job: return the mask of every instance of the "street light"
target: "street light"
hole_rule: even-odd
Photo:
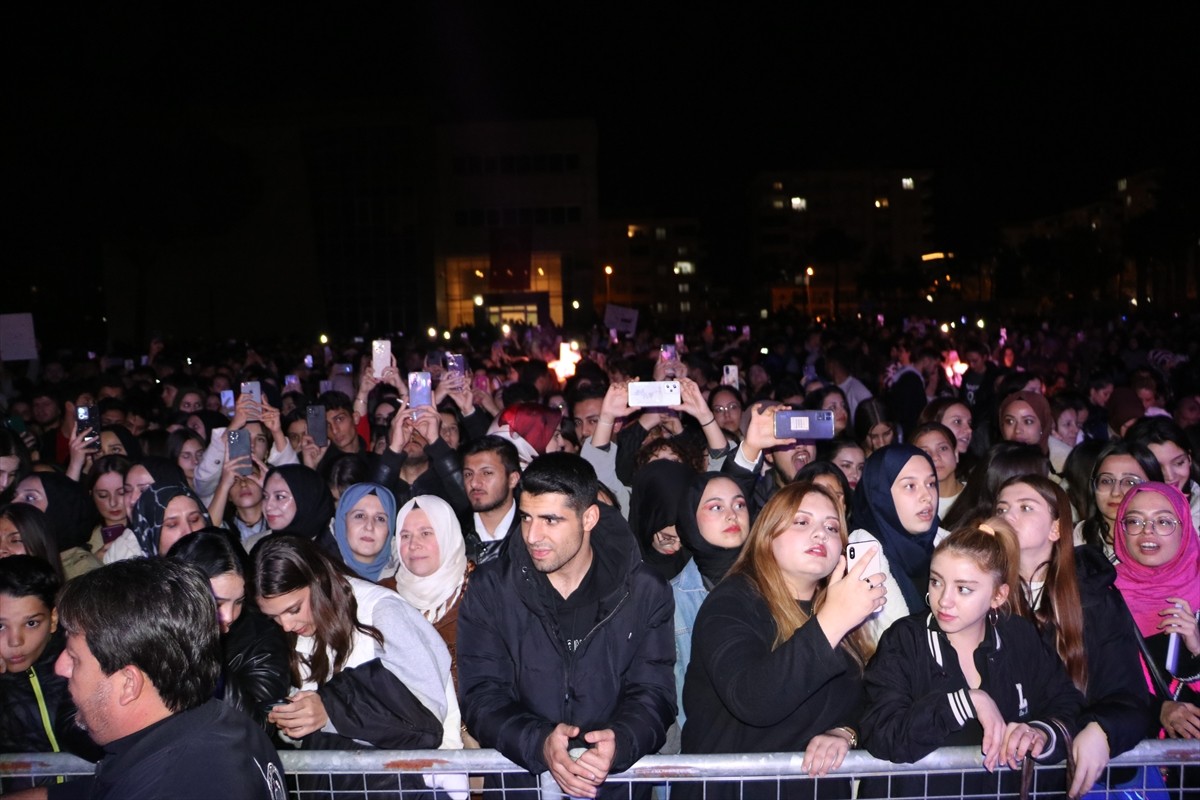
[[[808,266],[805,273],[805,278],[804,282],[806,290],[806,316],[812,317],[811,280],[815,273],[813,266]]]
[[[613,273],[613,269],[611,265],[606,265],[604,268],[606,288],[606,306],[611,304],[611,277]]]

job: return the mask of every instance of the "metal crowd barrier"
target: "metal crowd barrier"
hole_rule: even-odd
[[[801,782],[802,753],[648,756],[623,773],[609,777],[606,786],[621,786],[621,797],[643,796],[647,790],[662,798],[668,795],[664,787],[700,783],[705,791],[748,800],[781,796],[793,797],[864,796],[893,798],[922,798],[935,795],[978,798],[1015,794],[1014,772],[1002,766],[991,780],[992,787],[980,789],[988,780],[978,747],[944,748],[913,764],[895,764],[874,758],[864,751],[850,751],[840,769],[821,781]],[[384,797],[431,797],[422,776],[468,773],[473,776],[472,798],[500,800],[503,790],[481,788],[478,776],[524,772],[494,750],[363,751],[282,751],[280,755],[288,777],[290,796],[296,800],[331,796]],[[1097,791],[1088,798],[1112,797],[1166,800],[1200,797],[1200,740],[1147,740],[1111,761],[1108,771],[1127,781],[1139,766],[1142,785]],[[69,754],[0,754],[0,778],[15,778],[87,775],[94,765]],[[1063,765],[1037,768],[1033,794],[1044,797],[1062,796]],[[543,799],[561,795],[543,791]]]

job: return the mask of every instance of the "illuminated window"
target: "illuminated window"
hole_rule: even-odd
[[[666,229],[662,227],[655,228],[655,238],[660,241],[665,240],[666,236]]]
[[[776,181],[772,183],[772,189],[775,191],[783,191],[783,183],[780,181]]]
[[[685,294],[689,293],[689,283],[679,283],[678,286],[678,292],[681,294]]]
[[[800,197],[792,197],[790,202],[792,210],[797,211],[803,211],[807,210],[807,202],[806,198]]]
[[[1118,180],[1117,185],[1118,191],[1123,192],[1127,191],[1128,186],[1127,179],[1123,178]]]
[[[686,275],[690,275],[694,274],[694,263],[689,261],[677,261],[675,264],[675,274]]]
[[[782,209],[785,207],[783,199],[774,199],[772,202],[772,207],[776,209]]]
[[[680,312],[690,312],[691,306],[689,301],[680,301]]]
[[[875,208],[880,209],[889,207],[889,202],[888,198],[885,197],[881,198],[877,198],[874,202]]]
[[[905,190],[914,190],[915,186],[914,178],[909,177],[901,179],[902,189]]]

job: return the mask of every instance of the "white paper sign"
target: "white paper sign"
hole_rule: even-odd
[[[604,328],[615,329],[619,332],[631,336],[636,335],[638,313],[636,309],[610,304],[606,305]]]

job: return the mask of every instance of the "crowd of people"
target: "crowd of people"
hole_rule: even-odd
[[[802,767],[760,796],[812,794],[810,780],[822,777],[822,796],[851,796],[836,771],[852,747],[895,762],[911,762],[947,745],[977,745],[986,772],[913,791],[948,795],[1015,790],[1025,762],[1073,764],[1041,785],[1074,797],[1114,786],[1195,785],[1200,776],[1107,762],[1148,737],[1200,741],[1200,340],[1176,336],[1185,322],[1044,324],[967,335],[931,321],[748,329],[709,326],[667,339],[600,332],[562,352],[554,329],[518,327],[492,341],[465,331],[451,349],[393,338],[382,359],[363,341],[309,349],[238,344],[204,350],[168,347],[157,339],[140,361],[47,358],[0,377],[0,748],[7,752],[67,751],[129,769],[128,741],[147,736],[137,728],[98,736],[116,690],[79,677],[92,654],[113,648],[93,605],[119,578],[207,584],[216,665],[171,711],[231,728],[228,706],[254,730],[236,729],[267,779],[261,797],[279,796],[277,749],[496,749],[526,771],[486,777],[509,797],[607,797],[618,791],[605,780],[648,754],[804,751]],[[333,797],[404,791],[405,796],[466,799],[472,781],[464,774],[342,776],[321,785]],[[132,646],[99,661],[99,679],[171,692]],[[671,786],[670,795],[739,797],[739,786],[720,782]],[[830,426],[817,439],[776,427],[795,410]],[[644,406],[633,383],[664,382],[679,398]],[[90,796],[61,781],[28,796]],[[888,786],[862,781],[856,796],[887,796]],[[169,562],[169,578],[127,565]]]

